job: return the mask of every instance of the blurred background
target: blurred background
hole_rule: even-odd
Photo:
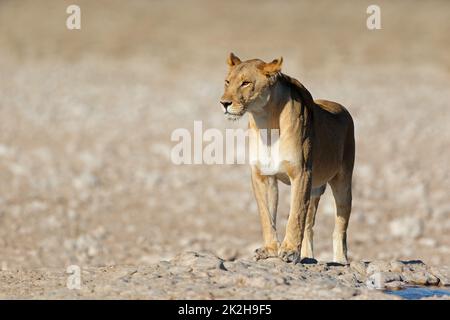
[[[351,260],[398,259],[420,259],[432,265],[450,264],[450,178],[449,173],[450,111],[450,1],[375,1],[381,8],[381,30],[368,30],[366,9],[374,1],[209,1],[79,0],[74,3],[81,7],[81,30],[68,30],[66,7],[75,2],[58,0],[50,1],[0,0],[0,268],[62,267],[72,264],[95,266],[122,264],[147,264],[170,258],[185,250],[209,250],[228,260],[251,256],[262,240],[259,219],[251,190],[250,171],[247,165],[173,165],[170,160],[172,130],[179,128],[193,129],[193,120],[203,120],[203,128],[247,128],[246,119],[236,123],[225,121],[219,102],[227,69],[226,56],[231,50],[243,59],[260,58],[267,61],[283,55],[285,73],[300,80],[314,97],[338,101],[349,109],[355,120],[357,149],[354,183],[354,202],[349,231],[349,256]],[[315,230],[315,253],[319,260],[329,261],[333,258],[331,237],[334,223],[334,205],[329,188],[319,204]],[[281,238],[288,213],[289,189],[281,184],[278,226]]]

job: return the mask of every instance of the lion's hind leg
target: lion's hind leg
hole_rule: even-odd
[[[355,146],[353,122],[350,116],[350,125],[347,134],[347,138],[344,151],[342,166],[336,175],[329,182],[334,196],[336,209],[335,224],[333,235],[333,261],[339,263],[345,264],[348,263],[347,254],[347,230],[351,211],[352,201],[352,179],[355,156]]]
[[[351,172],[348,174],[342,172],[337,175],[329,182],[335,199],[336,214],[335,219],[335,225],[333,233],[333,261],[339,263],[346,264],[348,263],[347,254],[347,231],[351,210],[352,201],[351,178],[352,180]]]

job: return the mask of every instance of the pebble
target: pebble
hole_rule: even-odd
[[[402,262],[398,261],[393,261],[391,262],[390,263],[390,269],[392,272],[396,272],[399,273],[403,272],[404,268],[404,264]]]
[[[436,285],[439,283],[439,279],[437,277],[430,273],[426,271],[422,271],[414,272],[409,271],[404,274],[405,281],[409,283],[409,284],[422,285]]]
[[[218,269],[226,270],[223,260],[210,253],[187,252],[177,256],[173,259],[173,263],[176,265],[186,266],[190,267],[194,269],[201,269],[205,270]]]
[[[350,264],[350,268],[363,275],[367,274],[366,273],[366,267],[367,269],[366,263],[358,261],[352,261]]]
[[[450,268],[448,267],[437,268],[435,267],[431,267],[430,270],[432,274],[438,278],[439,278],[439,285],[442,286],[450,286]]]
[[[387,261],[375,260],[377,261],[370,262],[366,270],[367,275],[371,275],[375,273],[384,272],[389,272],[390,270],[390,263]]]
[[[367,287],[373,289],[382,289],[386,288],[388,282],[401,282],[403,277],[399,274],[391,272],[376,272],[369,277],[366,282]]]

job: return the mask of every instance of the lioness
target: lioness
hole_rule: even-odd
[[[298,81],[281,72],[282,58],[266,63],[259,59],[242,61],[231,52],[227,60],[229,68],[225,83],[225,90],[220,102],[227,118],[233,120],[240,118],[247,112],[249,116],[249,129],[258,132],[262,129],[279,129],[279,164],[276,170],[269,175],[263,173],[259,164],[251,164],[252,184],[260,215],[264,241],[264,246],[255,251],[255,259],[262,259],[277,256],[287,262],[297,262],[301,258],[313,258],[313,227],[318,204],[328,182],[331,186],[336,206],[335,226],[333,234],[333,261],[339,263],[347,263],[347,251],[346,234],[351,210],[352,196],[352,175],[355,153],[354,128],[352,117],[344,107],[335,102],[324,100],[314,100],[308,90]],[[290,211],[284,239],[280,245],[276,231],[276,219],[278,196],[278,179],[291,186]],[[271,144],[271,140],[266,140],[262,143]]]

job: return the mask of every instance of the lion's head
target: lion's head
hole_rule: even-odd
[[[236,120],[243,116],[246,111],[258,113],[263,110],[270,98],[270,88],[273,83],[276,76],[281,70],[282,58],[276,59],[269,63],[265,63],[264,61],[257,59],[242,61],[231,52],[227,60],[229,67],[228,74],[225,80],[225,86],[224,93],[220,102],[223,106],[223,110],[227,118],[231,120]]]

